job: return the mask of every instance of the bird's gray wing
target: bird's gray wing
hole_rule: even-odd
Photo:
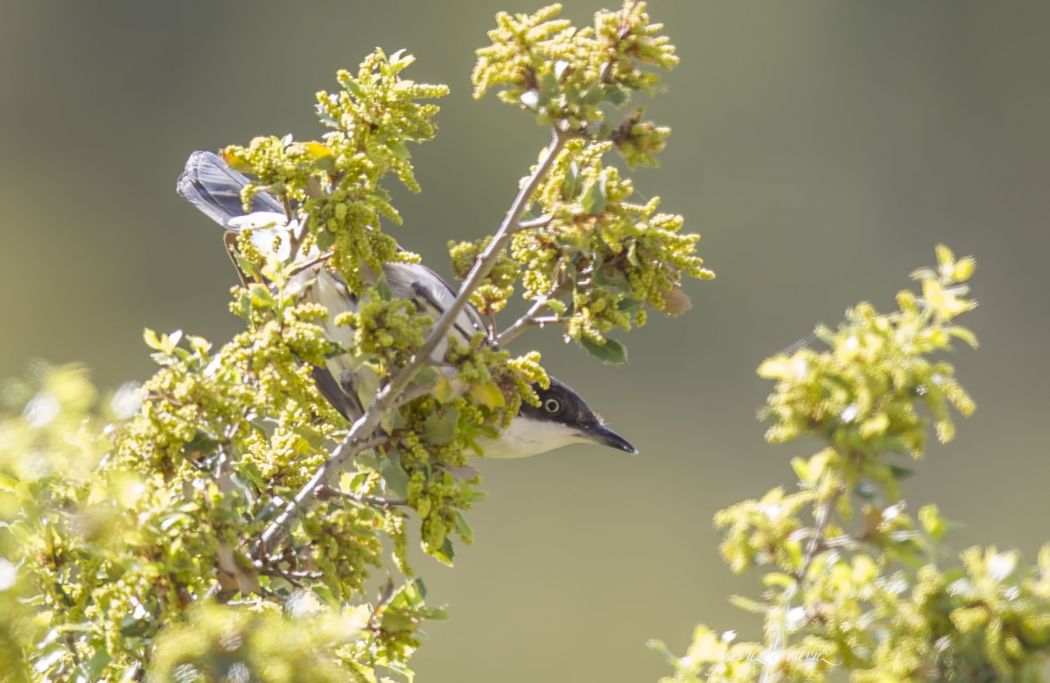
[[[247,177],[231,168],[219,155],[209,151],[195,151],[190,156],[177,182],[177,193],[222,227],[229,227],[229,221],[245,214],[241,198],[241,190],[250,182]],[[284,212],[284,208],[276,198],[266,193],[257,193],[252,200],[252,211]]]
[[[420,264],[400,263],[389,263],[384,265],[384,272],[392,295],[398,298],[410,299],[425,307],[435,319],[452,305],[456,297],[456,293],[441,276],[429,268]],[[468,304],[456,319],[453,328],[459,335],[463,342],[468,342],[476,332],[485,330],[485,324],[477,309]]]
[[[232,234],[242,227],[230,223],[245,215],[240,192],[250,181],[246,176],[234,170],[216,153],[205,151],[197,151],[191,154],[177,183],[177,193]],[[313,375],[321,394],[350,422],[360,416],[377,386],[378,378],[363,369],[353,370],[351,359],[342,354],[328,358],[324,366],[313,368]],[[438,274],[425,266],[417,264],[390,263],[383,268],[392,296],[413,301],[435,319],[453,303],[456,293]],[[327,337],[345,348],[349,343],[352,330],[334,325],[334,318],[341,312],[356,309],[356,301],[340,277],[319,264],[296,277],[302,284],[302,296],[322,304],[330,311],[329,319],[323,325]],[[453,328],[464,345],[480,330],[484,330],[484,322],[476,310],[469,304],[457,318]],[[275,197],[259,192],[253,198],[252,211],[284,214],[284,208]],[[448,344],[443,342],[435,351],[435,358],[443,358]]]
[[[355,392],[344,391],[334,375],[327,367],[315,366],[311,372],[319,391],[326,400],[341,414],[352,423],[364,412]]]

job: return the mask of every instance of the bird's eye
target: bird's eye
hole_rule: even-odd
[[[561,408],[560,402],[556,399],[552,398],[548,398],[544,403],[544,407],[546,411],[553,414],[559,412]]]

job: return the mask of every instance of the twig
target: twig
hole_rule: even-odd
[[[568,322],[568,318],[563,318],[559,316],[549,316],[531,317],[527,315],[519,319],[510,327],[497,337],[497,342],[500,346],[504,346],[519,336],[529,328],[534,327],[543,327],[549,324],[560,324]]]
[[[315,265],[325,262],[333,256],[333,252],[329,251],[317,257],[295,267],[288,275],[295,275]]]
[[[259,538],[252,550],[253,561],[267,555],[288,530],[292,517],[300,510],[306,511],[310,507],[309,502],[315,495],[317,489],[326,484],[327,478],[352,460],[357,454],[386,442],[388,437],[367,438],[358,436],[364,429],[363,425],[370,414],[376,415],[375,424],[368,428],[369,434],[375,430],[381,419],[382,415],[374,411],[374,404],[363,416],[356,421],[347,435],[309,480],[284,507]]]
[[[836,487],[824,502],[820,504],[815,513],[816,523],[808,543],[802,565],[796,573],[796,579],[801,583],[804,579],[813,561],[823,546],[823,535],[830,523],[834,512],[834,508],[843,493],[843,488]]]
[[[319,499],[327,499],[333,497],[337,497],[344,498],[359,505],[377,507],[386,510],[395,507],[403,507],[409,505],[408,499],[390,499],[377,496],[347,492],[329,487],[323,486],[316,494]]]
[[[303,585],[302,580],[317,580],[323,578],[324,574],[320,572],[299,571],[283,570],[277,567],[267,567],[261,562],[254,563],[259,574],[270,577],[280,578],[297,587],[302,589]]]
[[[553,214],[544,214],[535,218],[519,222],[516,230],[522,230],[545,227],[553,220]]]
[[[431,357],[469,301],[470,296],[492,270],[500,253],[516,230],[520,229],[519,222],[539,185],[549,171],[555,159],[570,136],[556,129],[543,157],[520,190],[492,240],[476,261],[460,288],[454,301],[439,317],[424,343],[411,359],[379,392],[375,401],[353,425],[344,439],[264,531],[253,549],[253,555],[258,558],[268,553],[289,531],[291,523],[297,512],[311,508],[318,487],[324,485],[373,442],[372,435],[395,406],[398,399],[422,368],[431,362]]]
[[[505,330],[494,338],[498,346],[504,346],[517,337],[530,327],[562,321],[557,315],[552,318],[544,319],[538,316],[541,310],[553,299],[558,295],[562,287],[560,272],[557,280],[549,292],[533,303],[524,315],[519,318]]]

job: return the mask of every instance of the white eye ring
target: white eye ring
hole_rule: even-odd
[[[561,406],[560,402],[556,399],[552,398],[548,398],[544,403],[544,407],[547,412],[552,413],[556,413],[560,410]]]

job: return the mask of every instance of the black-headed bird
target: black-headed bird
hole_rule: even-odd
[[[303,225],[287,216],[284,206],[274,197],[261,191],[252,196],[251,211],[245,212],[240,191],[250,182],[246,176],[232,169],[217,153],[198,151],[191,154],[177,183],[177,193],[225,229],[226,249],[233,255],[238,235],[249,229],[251,242],[262,253],[292,265],[293,276],[288,285],[298,288],[302,300],[320,303],[330,312],[323,326],[327,339],[341,348],[349,348],[355,330],[334,324],[338,314],[356,311],[357,299],[337,272],[329,268],[316,250],[297,253],[294,245],[301,241]],[[513,458],[535,455],[573,443],[586,442],[601,444],[633,454],[637,449],[608,426],[571,387],[552,377],[548,389],[533,385],[540,400],[538,407],[523,403],[517,415],[498,437],[478,439],[486,457]],[[322,395],[352,423],[370,404],[379,388],[379,377],[366,366],[355,364],[348,353],[329,355],[324,367],[316,367],[313,374]],[[389,263],[383,265],[386,282],[392,297],[412,300],[419,310],[428,312],[435,320],[455,300],[456,292],[435,272],[421,264]],[[464,347],[473,335],[485,328],[481,315],[468,303],[448,334],[458,336]],[[446,341],[435,349],[433,359],[440,364],[449,346]]]

